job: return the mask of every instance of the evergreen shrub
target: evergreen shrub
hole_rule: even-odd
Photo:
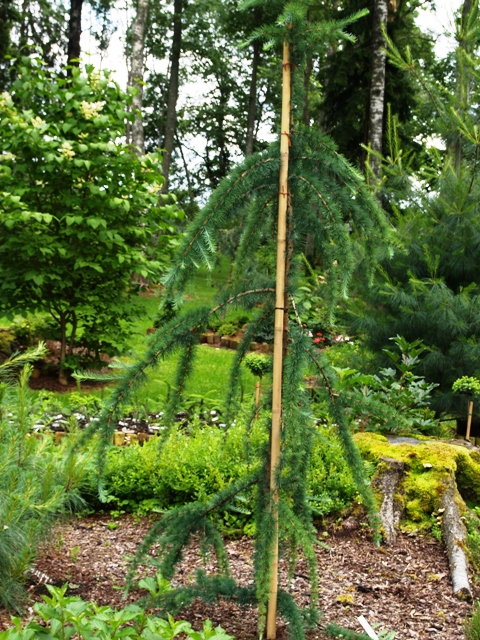
[[[56,517],[81,505],[80,490],[86,482],[89,458],[88,454],[77,454],[71,457],[66,456],[67,442],[59,447],[55,446],[52,438],[45,436],[38,439],[29,433],[34,422],[32,397],[28,389],[28,380],[32,370],[31,365],[27,364],[20,373],[17,384],[3,385],[0,395],[0,605],[7,608],[19,609],[25,600],[26,595],[23,586],[26,572],[34,561],[38,545]],[[0,375],[12,364],[11,360],[0,367]],[[19,362],[29,356],[17,356]]]

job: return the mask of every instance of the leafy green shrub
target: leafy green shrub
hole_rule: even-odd
[[[126,124],[135,117],[128,111],[133,97],[122,92],[106,70],[96,74],[92,65],[87,65],[84,73],[74,67],[70,78],[47,69],[41,60],[21,57],[10,94],[0,95],[0,135],[3,153],[0,165],[0,191],[2,195],[2,215],[0,219],[0,310],[8,314],[31,312],[48,314],[56,325],[55,338],[61,341],[60,364],[62,368],[72,368],[89,359],[98,364],[99,350],[114,356],[131,333],[131,321],[138,310],[131,281],[132,272],[156,279],[168,259],[176,229],[173,223],[184,216],[165,194],[159,195],[162,183],[160,155],[151,153],[138,158],[124,142]],[[83,347],[81,352],[72,350],[76,347]]]
[[[367,375],[352,369],[337,369],[338,376],[337,389],[344,394],[349,412],[358,427],[362,430],[390,433],[400,432],[407,433],[439,434],[440,426],[429,406],[433,389],[438,385],[426,382],[424,378],[414,374],[413,370],[419,361],[419,356],[425,349],[419,340],[409,343],[403,338],[398,336],[391,339],[398,346],[398,351],[384,350],[394,364],[397,370],[391,368],[381,369],[377,375]]]
[[[471,397],[480,396],[480,380],[474,377],[464,376],[455,381],[452,386],[452,390],[456,393],[464,394]]]
[[[12,353],[12,344],[15,339],[15,335],[11,328],[0,328],[0,354],[9,355]]]
[[[268,373],[271,367],[271,359],[264,355],[255,353],[250,353],[245,357],[243,362],[250,371],[254,375],[261,378],[267,373]]]
[[[204,428],[198,425],[192,425],[188,435],[179,430],[173,432],[159,452],[158,441],[154,439],[149,440],[142,446],[135,445],[123,448],[114,447],[109,451],[105,479],[105,488],[109,496],[109,501],[115,505],[131,509],[142,500],[155,498],[159,507],[166,508],[172,505],[207,499],[244,473],[248,464],[244,455],[242,439],[244,427],[239,424],[230,428],[226,434],[216,427],[209,426]],[[257,448],[262,438],[261,430],[257,427],[251,434],[251,449]]]
[[[78,597],[66,595],[68,584],[58,588],[46,585],[51,597],[43,596],[44,603],[36,603],[34,607],[35,617],[22,628],[21,618],[12,618],[14,627],[0,633],[0,640],[31,640],[35,638],[47,640],[63,640],[74,637],[80,640],[85,640],[95,637],[105,640],[116,638],[155,640],[171,640],[179,634],[185,634],[188,640],[234,640],[220,627],[213,628],[209,620],[204,622],[202,631],[194,631],[187,621],[176,621],[170,614],[167,620],[149,615],[141,607],[131,604],[120,610],[87,602]]]
[[[214,332],[218,332],[218,330],[222,325],[225,321],[223,319],[214,315],[212,315],[209,320],[208,327]]]
[[[221,336],[234,336],[237,332],[237,328],[234,324],[230,323],[224,323],[219,327],[218,332]]]
[[[338,513],[346,506],[350,504],[357,495],[358,491],[353,480],[350,470],[345,460],[342,447],[335,433],[335,427],[327,425],[318,426],[318,436],[309,467],[308,480],[310,503],[313,512],[318,516],[325,516],[332,513]]]
[[[18,383],[14,386],[5,386],[0,410],[0,606],[19,609],[26,597],[23,587],[25,573],[34,561],[38,544],[56,516],[81,505],[80,488],[87,483],[89,454],[66,456],[67,442],[60,447],[56,447],[51,437],[45,436],[38,439],[29,433],[33,423],[32,400],[28,387],[28,379],[32,369],[31,365],[26,365],[20,374]],[[3,369],[14,366],[15,359],[3,365]],[[20,362],[26,356],[18,356],[16,360]]]
[[[243,441],[245,426],[239,422],[225,432],[213,426],[192,425],[188,434],[178,428],[159,451],[157,439],[151,439],[142,446],[136,444],[126,447],[114,447],[109,451],[104,481],[108,504],[118,511],[133,511],[144,513],[151,511],[160,511],[196,500],[206,500],[241,476],[247,469],[249,462],[245,454]],[[309,473],[309,494],[312,508],[317,515],[323,516],[340,511],[356,497],[357,492],[333,426],[319,426]],[[253,510],[251,494],[242,494],[237,499],[233,507],[222,515],[224,530],[231,534],[252,533]],[[259,424],[253,426],[250,436],[250,453],[253,459],[256,451],[263,445],[264,434]]]

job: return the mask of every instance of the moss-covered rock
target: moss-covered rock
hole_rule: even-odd
[[[405,508],[402,524],[402,528],[430,529],[434,521],[432,515],[441,508],[442,498],[451,477],[455,479],[461,497],[472,506],[480,505],[480,454],[476,451],[471,452],[462,446],[439,441],[419,441],[418,444],[408,443],[391,444],[384,436],[371,433],[364,433],[355,435],[355,440],[363,458],[376,465],[376,473],[374,477],[383,474],[382,458],[393,458],[405,462],[406,472],[394,499],[403,504]],[[459,504],[460,510],[465,511],[465,504]],[[379,505],[382,499],[378,494]]]

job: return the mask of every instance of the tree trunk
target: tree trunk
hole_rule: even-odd
[[[282,114],[281,121],[281,136],[280,145],[281,161],[279,183],[276,282],[276,296],[273,365],[272,398],[271,452],[270,463],[270,488],[272,495],[274,514],[274,537],[271,551],[270,578],[270,587],[267,617],[267,640],[273,640],[276,636],[276,621],[278,586],[278,491],[277,476],[280,457],[280,440],[282,393],[285,301],[286,255],[287,247],[286,242],[287,210],[289,202],[288,182],[290,133],[291,101],[291,77],[290,48],[288,43],[285,39],[283,50]]]
[[[396,542],[396,527],[399,524],[402,513],[402,507],[395,498],[399,484],[405,472],[405,463],[399,460],[392,458],[383,457],[380,461],[381,465],[381,471],[378,477],[375,478],[374,485],[380,489],[383,496],[382,505],[380,511],[380,515],[385,534],[386,541],[388,545],[394,546]]]
[[[168,188],[169,175],[172,158],[176,128],[176,107],[178,98],[179,86],[179,70],[182,42],[182,22],[183,4],[184,0],[174,0],[173,35],[170,63],[170,77],[169,81],[167,110],[165,126],[164,153],[162,167],[165,180],[161,191],[166,192]]]
[[[386,53],[382,50],[386,44],[382,32],[382,26],[387,24],[388,14],[388,0],[374,0],[372,58],[372,72],[370,90],[370,102],[368,143],[373,151],[382,154],[385,92],[386,58]],[[374,156],[372,158],[372,169],[377,178],[380,171],[380,160]]]
[[[60,345],[59,368],[59,383],[62,385],[67,385],[68,381],[66,373],[62,366],[66,356],[67,342],[66,334],[66,330],[67,318],[65,313],[61,311],[60,316],[60,326],[61,336]]]
[[[307,60],[304,75],[304,94],[303,117],[302,119],[305,126],[309,126],[310,122],[309,101],[309,94],[310,80],[313,69],[313,58],[309,57]]]
[[[131,65],[128,82],[129,86],[137,88],[137,95],[133,96],[132,108],[135,114],[135,120],[132,126],[130,141],[136,154],[141,156],[145,154],[144,133],[143,124],[141,115],[143,103],[143,86],[144,64],[144,43],[147,18],[149,4],[149,0],[138,0],[137,11],[132,28],[132,48]]]
[[[470,92],[470,79],[463,60],[463,54],[469,52],[468,40],[466,36],[467,19],[471,9],[471,0],[464,0],[461,18],[460,39],[458,44],[457,61],[457,80],[456,78],[457,89],[458,111],[463,117],[468,107]],[[453,151],[454,163],[456,175],[459,177],[462,158],[462,138],[457,130],[454,134]]]
[[[257,97],[257,80],[258,68],[260,60],[260,42],[256,39],[253,46],[252,71],[249,98],[247,122],[247,127],[246,142],[245,155],[248,156],[252,154],[254,149],[256,113]]]
[[[79,60],[81,51],[80,47],[81,29],[81,19],[83,0],[71,0],[70,6],[68,39],[67,60],[67,65],[79,66]],[[71,75],[71,71],[68,71],[68,75]]]

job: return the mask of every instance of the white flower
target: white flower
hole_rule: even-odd
[[[82,101],[80,108],[81,113],[86,120],[91,120],[99,115],[102,110],[104,103],[103,101],[97,102],[92,102]]]
[[[70,160],[76,155],[72,148],[71,144],[69,142],[65,141],[62,144],[60,151],[61,154],[65,159]]]
[[[36,117],[32,119],[31,123],[34,128],[39,128],[45,125],[45,121],[43,121],[40,117],[36,116]]]
[[[99,85],[101,79],[101,75],[99,71],[95,70],[90,76],[90,83],[93,89],[97,89]]]
[[[0,94],[0,108],[3,107],[5,107],[7,104],[8,103],[12,101],[12,99],[9,93],[8,92],[4,92]]]

